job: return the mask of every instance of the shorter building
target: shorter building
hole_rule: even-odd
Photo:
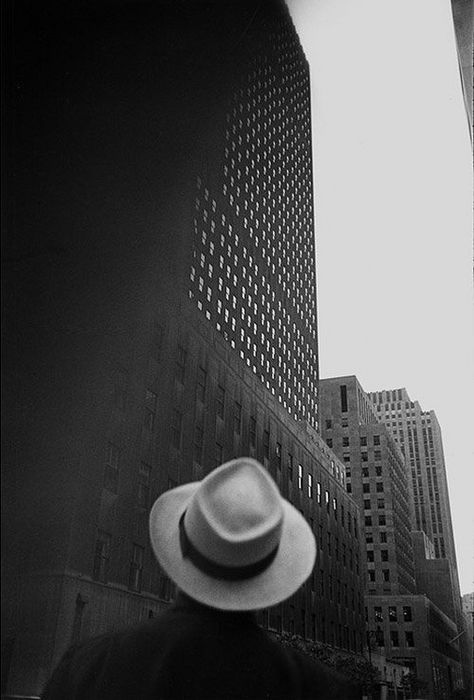
[[[367,550],[368,595],[416,593],[415,576],[411,536],[411,516],[404,457],[386,428],[379,422],[374,408],[355,376],[320,380],[320,398],[322,435],[327,444],[344,463],[347,489],[363,512],[364,520],[364,532]]]
[[[436,700],[448,700],[455,689],[463,687],[461,657],[456,624],[424,595],[368,596],[367,601],[366,620],[368,629],[367,634],[371,650],[382,650],[387,659],[400,663],[409,668],[426,689],[420,693],[420,697],[436,698]]]

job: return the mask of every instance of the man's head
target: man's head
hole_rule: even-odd
[[[156,500],[150,515],[150,536],[154,551],[162,567],[183,592],[198,601],[212,607],[225,610],[255,610],[275,605],[293,594],[312,572],[316,554],[316,545],[310,528],[299,511],[281,496],[276,485],[267,472],[258,462],[249,458],[240,458],[229,462],[216,469],[200,482],[189,483],[166,492]]]

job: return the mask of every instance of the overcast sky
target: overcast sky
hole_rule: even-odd
[[[423,410],[435,410],[442,430],[462,594],[474,590],[474,418],[473,381],[474,336],[472,278],[472,166],[471,147],[459,75],[450,0],[287,0],[311,68],[320,362],[320,377],[356,375],[366,391],[406,387],[411,399],[419,401]]]

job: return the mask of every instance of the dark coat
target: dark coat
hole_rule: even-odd
[[[343,679],[323,665],[282,646],[271,638],[259,627],[253,614],[216,611],[181,596],[177,603],[154,620],[132,629],[88,640],[69,650],[54,673],[42,696],[43,700],[211,700],[258,700],[328,699],[349,700],[360,698],[358,692]]]

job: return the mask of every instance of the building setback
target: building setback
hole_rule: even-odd
[[[8,57],[15,79],[8,88],[17,119],[6,158],[12,177],[12,196],[5,215],[15,233],[6,242],[4,349],[9,362],[2,387],[9,412],[5,417],[2,548],[4,691],[37,694],[70,642],[154,616],[174,595],[173,586],[156,563],[148,543],[147,521],[150,503],[167,488],[202,477],[216,465],[237,455],[251,454],[268,467],[284,494],[304,513],[318,540],[318,558],[312,578],[293,598],[261,618],[262,624],[360,652],[364,630],[359,508],[346,492],[343,465],[318,436],[315,277],[308,66],[283,3],[197,3],[102,3],[26,8],[18,1],[12,19],[15,50]]]
[[[425,684],[431,697],[448,698],[451,691],[462,683],[459,643],[455,641],[458,631],[451,588],[431,599],[433,573],[443,577],[443,583],[450,584],[450,572],[442,565],[434,570],[428,545],[420,532],[412,533],[413,513],[404,454],[391,431],[379,420],[375,407],[354,375],[320,380],[321,436],[346,466],[346,488],[363,511],[364,533],[367,550],[367,577],[366,618],[369,648],[384,648],[386,657],[400,662],[412,669]],[[426,585],[420,592],[420,582]]]

